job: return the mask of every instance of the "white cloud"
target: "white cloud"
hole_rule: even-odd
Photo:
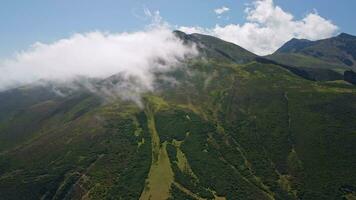
[[[310,13],[300,20],[296,20],[293,15],[283,10],[281,7],[274,5],[273,0],[256,0],[246,8],[246,23],[242,24],[230,24],[222,26],[217,24],[214,28],[191,27],[180,27],[179,29],[188,33],[200,33],[212,35],[239,45],[259,55],[266,55],[272,53],[293,37],[313,40],[322,39],[333,36],[337,32],[338,27],[328,20],[322,17],[316,12]]]
[[[224,6],[223,7],[215,9],[214,12],[218,15],[220,15],[224,13],[229,11],[230,9],[228,7]]]
[[[188,47],[173,34],[168,24],[162,20],[158,12],[152,12],[146,9],[144,14],[154,22],[145,29],[147,30],[128,33],[107,33],[98,31],[73,35],[69,38],[61,39],[50,44],[36,43],[29,49],[18,53],[12,58],[0,61],[0,91],[11,87],[33,83],[39,80],[71,83],[79,77],[104,78],[117,74],[121,74],[126,82],[114,88],[118,93],[130,96],[129,94],[154,90],[154,71],[163,71],[170,70],[179,65],[181,60],[189,56],[197,55],[197,50],[193,47]],[[180,27],[179,29],[188,33],[200,33],[209,34],[237,44],[255,53],[262,55],[271,53],[293,37],[310,39],[312,40],[325,38],[333,35],[339,29],[334,24],[320,16],[315,12],[309,14],[300,20],[295,20],[291,14],[284,11],[279,7],[274,5],[272,0],[257,0],[246,9],[246,24],[217,25],[213,28],[191,27]]]
[[[148,91],[153,90],[154,77],[152,72],[169,70],[179,65],[181,60],[188,56],[192,56],[197,54],[197,50],[193,47],[188,47],[173,34],[169,27],[155,24],[143,31],[128,33],[106,33],[97,31],[81,34],[75,34],[69,38],[61,39],[55,42],[49,44],[39,43],[34,44],[30,49],[18,53],[12,58],[0,62],[0,91],[15,86],[33,83],[39,80],[52,81],[56,81],[61,83],[70,82],[80,77],[99,78],[105,78],[117,74],[121,74],[128,80],[136,80],[127,82],[123,85],[119,85],[119,89],[131,89],[118,91],[124,93]],[[155,20],[160,15],[151,13]]]

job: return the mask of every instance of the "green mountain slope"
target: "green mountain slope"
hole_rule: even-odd
[[[140,108],[134,103],[118,99],[108,102],[91,93],[79,91],[64,97],[56,96],[50,87],[29,87],[0,93],[0,199],[194,199],[351,199],[356,197],[356,179],[354,166],[356,162],[356,87],[341,81],[329,82],[315,82],[304,79],[282,66],[255,61],[255,56],[239,47],[211,37],[178,33],[188,42],[198,44],[203,56],[185,61],[184,66],[164,75],[174,78],[180,83],[175,86],[157,83],[157,91],[143,94],[142,101],[144,107]]]

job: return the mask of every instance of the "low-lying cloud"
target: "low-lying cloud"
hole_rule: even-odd
[[[302,20],[296,20],[293,15],[285,11],[280,7],[274,4],[273,0],[255,0],[252,4],[247,7],[245,11],[246,15],[246,23],[242,24],[229,24],[224,26],[218,25],[212,28],[194,27],[180,27],[179,30],[189,33],[199,33],[212,35],[239,45],[259,55],[266,55],[272,53],[284,44],[284,43],[293,38],[300,38],[314,40],[327,38],[336,34],[338,27],[328,20],[320,16],[316,11],[308,14]]]
[[[74,34],[70,37],[47,44],[38,42],[29,49],[18,53],[12,58],[0,62],[0,91],[19,86],[33,83],[56,82],[71,88],[84,87],[93,92],[100,92],[100,94],[119,96],[125,99],[130,99],[140,103],[140,93],[154,90],[156,72],[164,72],[174,69],[182,64],[182,60],[188,57],[196,56],[198,52],[194,46],[187,46],[178,38],[174,35],[169,24],[163,21],[158,12],[152,12],[145,9],[145,16],[151,19],[152,23],[143,31],[119,33],[102,32],[98,31]],[[179,29],[188,33],[200,33],[212,35],[234,43],[260,55],[265,55],[271,53],[293,37],[315,40],[332,36],[339,29],[331,22],[321,17],[315,12],[309,14],[301,20],[295,20],[293,16],[274,4],[272,0],[257,0],[245,9],[247,22],[243,24],[231,24],[224,26],[217,25],[213,28],[191,27],[180,27]],[[108,82],[103,83],[104,87],[98,89],[98,85],[93,85],[91,80],[104,79],[115,75],[120,81]],[[216,10],[217,15],[228,11],[228,8],[223,7]],[[62,96],[61,90],[54,88],[55,92]],[[163,79],[174,82],[170,76]]]
[[[0,90],[4,90],[16,86],[34,83],[40,81],[48,81],[62,83],[69,83],[81,77],[99,79],[105,78],[119,74],[122,83],[115,88],[120,94],[131,93],[138,93],[153,90],[154,80],[154,73],[168,71],[179,65],[181,61],[187,57],[196,55],[197,51],[194,47],[184,45],[182,41],[177,38],[167,26],[163,25],[153,25],[143,31],[128,33],[107,33],[98,31],[81,34],[75,34],[68,38],[59,40],[50,44],[38,43],[34,44],[30,49],[18,53],[11,59],[0,62]]]

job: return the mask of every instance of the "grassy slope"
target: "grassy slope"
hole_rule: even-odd
[[[161,144],[159,135],[158,134],[156,128],[154,114],[155,111],[160,109],[160,102],[154,101],[151,104],[149,99],[148,101],[149,102],[146,106],[146,113],[148,124],[149,130],[151,134],[152,146],[152,162],[146,183],[145,188],[140,197],[140,200],[146,200],[153,199],[162,200],[170,198],[170,189],[173,182],[173,173],[166,149],[167,143]]]
[[[176,87],[164,86],[157,94],[147,94],[144,100],[147,104],[145,113],[133,104],[118,101],[106,105],[89,103],[95,102],[91,96],[58,100],[54,100],[50,107],[61,109],[44,109],[45,106],[29,106],[29,110],[44,110],[49,113],[44,121],[40,120],[36,129],[23,139],[3,148],[0,158],[0,199],[61,199],[65,198],[82,199],[149,199],[147,197],[179,199],[215,199],[219,198],[234,199],[333,199],[352,194],[352,189],[356,184],[353,166],[356,157],[355,153],[356,91],[355,87],[339,82],[318,83],[304,80],[277,66],[252,63],[241,65],[226,63],[192,61],[189,65],[189,73],[184,73],[185,69],[171,74],[181,83]],[[4,120],[0,135],[8,134],[8,122]],[[11,119],[21,125],[24,114]],[[158,187],[162,180],[167,183],[164,187]],[[39,100],[35,105],[47,105]],[[33,114],[30,119],[37,119],[37,115]],[[38,119],[42,119],[43,115],[38,115]]]

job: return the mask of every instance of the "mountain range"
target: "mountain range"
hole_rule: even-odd
[[[303,199],[307,200],[344,199],[351,200],[356,198],[356,37],[344,33],[332,38],[316,41],[292,39],[274,53],[265,57],[258,56],[236,45],[211,36],[174,31],[175,35],[188,45],[196,45],[200,56],[184,60],[182,66],[171,71],[155,75],[173,78],[179,84],[169,84],[157,78],[156,90],[142,94],[142,107],[131,101],[118,98],[107,101],[100,96],[83,88],[72,93],[67,87],[67,95],[58,95],[53,89],[56,84],[28,85],[0,92],[0,199],[8,200],[35,199],[128,199],[152,200],[175,199],[179,200],[202,199],[259,199]],[[105,83],[120,84],[120,80],[114,76],[94,83],[101,88]]]

